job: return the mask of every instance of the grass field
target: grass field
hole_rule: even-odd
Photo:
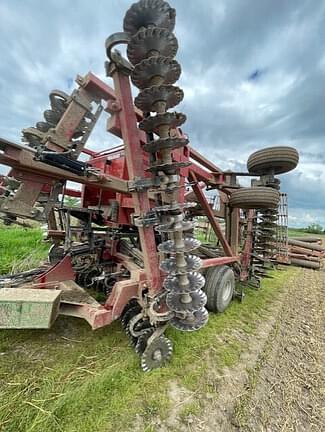
[[[291,237],[301,237],[306,236],[324,237],[324,233],[320,234],[310,233],[300,230],[302,229],[288,228],[288,236]]]
[[[277,298],[288,278],[295,270],[273,272],[273,279],[265,279],[260,291],[247,289],[243,304],[235,300],[224,314],[210,314],[209,324],[200,331],[188,334],[169,329],[168,334],[174,345],[174,355],[170,364],[165,368],[146,374],[139,369],[139,358],[128,345],[127,339],[118,321],[108,327],[92,332],[86,323],[77,319],[60,317],[50,331],[31,330],[27,331],[0,331],[0,430],[7,432],[34,431],[105,432],[134,430],[137,413],[141,416],[144,425],[140,431],[153,432],[152,418],[158,416],[163,419],[168,416],[170,405],[169,393],[171,382],[193,391],[202,391],[213,394],[219,390],[208,379],[207,370],[212,367],[216,370],[235,365],[239,360],[240,354],[245,351],[245,341],[234,336],[235,331],[254,335],[262,318],[270,312],[273,300]],[[10,260],[29,257],[30,252],[43,258],[45,249],[39,230],[29,234],[9,230],[9,241],[3,229],[0,235],[15,252],[1,261],[2,268],[10,269]],[[189,404],[184,403],[182,414],[185,419],[189,414],[200,412],[200,403],[193,401]]]
[[[49,247],[49,244],[42,241],[42,231],[39,229],[28,229],[12,227],[6,228],[0,225],[0,274],[3,274],[20,271],[37,266],[41,260],[46,258]]]
[[[291,237],[297,237],[310,236],[313,234],[309,234],[300,230],[299,230],[292,228],[288,228],[288,236]]]

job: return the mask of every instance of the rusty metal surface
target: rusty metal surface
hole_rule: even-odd
[[[67,280],[75,280],[75,273],[73,269],[72,264],[71,257],[67,254],[63,259],[56,264],[50,267],[50,268],[35,279],[35,283],[42,283],[55,282],[55,283]]]
[[[234,255],[229,257],[230,256],[211,258],[202,260],[202,268],[207,268],[212,267],[225,265],[235,263],[240,261],[240,256],[238,255]]]
[[[118,72],[117,68],[113,68],[112,75],[114,81],[116,94],[118,95],[119,101],[122,109],[119,114],[122,135],[125,147],[125,154],[130,178],[143,178],[145,175],[145,167],[143,163],[143,159],[138,155],[142,153],[133,105],[131,90],[128,76]],[[150,286],[149,285],[150,292],[155,293],[161,289],[161,279],[159,269],[159,265],[153,226],[143,227],[138,228],[147,276]],[[141,217],[150,211],[151,206],[147,192],[143,191],[136,191],[132,193],[133,202],[136,215]]]
[[[72,181],[83,184],[87,184],[100,187],[105,190],[115,190],[119,192],[128,192],[128,183],[126,180],[102,173],[98,176],[94,175],[90,175],[87,177],[82,177],[65,170],[47,165],[33,159],[33,155],[30,151],[25,149],[25,146],[16,145],[13,147],[7,144],[3,154],[0,154],[0,163],[4,164],[29,173],[30,174],[42,175],[48,178],[48,184],[54,179],[57,180],[63,179]]]
[[[198,184],[197,179],[193,171],[190,171],[189,177],[190,181],[194,182],[192,187],[195,194],[200,204],[209,220],[210,223],[217,237],[220,241],[225,252],[226,256],[233,256],[234,254],[221,229],[220,225],[217,220],[201,188]]]
[[[72,280],[67,279],[59,283],[59,290],[61,290],[61,303],[70,304],[87,304],[97,308],[101,307],[100,303],[97,302],[84,288],[80,287],[77,283]]]

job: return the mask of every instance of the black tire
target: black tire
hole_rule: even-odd
[[[273,208],[277,208],[279,202],[280,196],[278,191],[270,187],[253,187],[249,188],[241,188],[232,192],[229,200],[229,204],[231,207],[245,209],[256,209]]]
[[[209,311],[213,312],[217,312],[221,313],[228,307],[233,297],[235,286],[235,279],[233,270],[227,266],[220,266],[216,267],[212,267],[208,269],[205,275],[206,281],[205,287],[203,289],[207,296],[207,302],[206,307]]]
[[[271,170],[275,174],[281,174],[286,173],[292,170],[297,166],[299,159],[299,155],[296,149],[291,147],[283,146],[277,147],[271,147],[260,150],[255,152],[249,156],[247,163],[248,172],[260,175],[268,174]]]

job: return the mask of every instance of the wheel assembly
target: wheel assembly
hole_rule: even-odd
[[[251,209],[262,209],[275,208],[279,205],[280,196],[278,191],[272,188],[266,187],[254,187],[250,188],[241,188],[232,192],[229,201],[229,205],[234,208]]]
[[[273,147],[265,148],[261,150],[257,151],[250,155],[247,162],[247,167],[249,172],[254,174],[263,175],[271,173],[276,175],[286,173],[296,168],[298,164],[299,160],[299,155],[296,149],[291,147],[283,146]]]
[[[212,312],[223,312],[229,305],[233,297],[235,288],[235,278],[233,270],[227,266],[221,266],[217,267],[213,267],[209,269],[206,274],[206,284],[204,290],[207,296],[207,309]]]

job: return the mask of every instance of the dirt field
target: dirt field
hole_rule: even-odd
[[[325,285],[325,272],[323,268],[323,271],[301,270],[298,276],[296,284],[292,284],[289,288],[274,331],[269,340],[265,355],[257,366],[255,379],[247,392],[247,396],[242,398],[242,412],[240,417],[243,430],[254,431],[325,431],[325,425],[325,392],[324,366],[325,362],[324,350],[325,346],[324,305]]]
[[[246,338],[247,348],[235,368],[225,369],[221,375],[216,375],[213,368],[207,372],[208,378],[216,387],[217,397],[206,398],[199,390],[196,394],[182,394],[182,389],[172,388],[170,394],[175,407],[167,422],[156,427],[156,431],[215,431],[286,432],[325,431],[324,409],[325,405],[324,352],[325,333],[324,320],[325,270],[318,272],[300,268],[276,302],[267,320],[261,320],[259,332],[251,337],[237,331],[237,338]],[[200,399],[203,409],[199,415],[189,415],[185,422],[177,421],[177,407],[182,405],[184,399]]]

